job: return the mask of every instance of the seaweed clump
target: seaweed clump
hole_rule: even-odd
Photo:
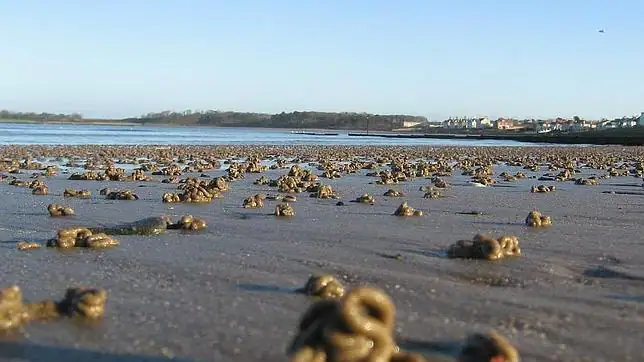
[[[543,185],[544,184],[536,186],[535,185],[531,186],[531,193],[547,193],[554,192],[557,190],[556,189],[555,185],[549,185],[551,186]]]
[[[431,188],[427,190],[424,195],[423,198],[428,199],[436,199],[443,198],[444,196],[441,192],[432,188]]]
[[[550,216],[542,215],[538,210],[532,210],[528,215],[525,220],[525,224],[530,227],[545,227],[552,226],[552,222]]]
[[[167,229],[178,229],[190,231],[199,231],[204,229],[207,227],[207,223],[202,219],[194,217],[191,215],[185,215],[176,223],[168,224]]]
[[[283,216],[290,217],[295,216],[295,211],[293,207],[288,203],[282,203],[278,205],[277,205],[275,209],[274,215],[277,216]]]
[[[497,260],[505,257],[520,256],[521,252],[518,237],[510,235],[504,235],[496,239],[480,234],[476,234],[472,240],[460,240],[450,246],[447,251],[447,256],[451,258],[481,259],[490,260]]]
[[[78,247],[93,248],[104,248],[113,247],[119,245],[119,241],[110,237],[104,233],[94,233],[90,230],[86,228],[74,227],[57,230],[57,237],[47,241],[47,247],[68,248]]]
[[[419,354],[404,351],[395,343],[394,328],[396,309],[390,297],[383,291],[370,287],[359,287],[349,291],[344,297],[337,299],[326,299],[318,301],[309,307],[300,320],[297,333],[286,351],[291,362],[354,362],[371,361],[394,362],[427,362],[431,361]],[[511,343],[498,333],[492,331],[486,334],[477,333],[471,335],[462,343],[458,356],[458,362],[519,362],[519,355],[516,349]]]
[[[383,195],[383,196],[390,197],[403,197],[405,196],[403,192],[396,190],[392,189],[388,189]]]
[[[74,210],[70,207],[67,207],[56,204],[50,204],[46,207],[51,217],[70,216],[74,215],[75,214]]]
[[[417,210],[409,206],[405,200],[395,211],[394,214],[396,216],[406,217],[411,216],[423,216],[423,212],[421,210]]]
[[[34,180],[30,185],[29,187],[32,188],[32,194],[35,195],[39,195],[44,196],[49,194],[49,190],[48,187],[43,181],[39,180]]]
[[[95,320],[101,318],[105,312],[105,306],[107,298],[107,293],[104,289],[84,288],[68,288],[63,299],[59,301],[47,300],[32,303],[23,301],[22,292],[18,286],[14,285],[0,290],[0,331],[14,329],[34,320],[47,320],[56,319],[62,317],[77,317],[85,319]]]
[[[181,196],[175,193],[171,193],[167,192],[169,193],[164,193],[162,197],[162,202],[167,203],[177,203],[181,202]]]
[[[586,179],[581,178],[575,179],[575,184],[578,185],[594,186],[599,185],[599,181],[598,179],[593,177],[590,177]]]
[[[364,194],[356,198],[353,202],[368,204],[375,204],[375,198],[371,195],[367,193]]]
[[[343,285],[334,277],[331,275],[313,275],[308,280],[305,286],[297,291],[298,292],[325,299],[330,299],[341,298],[344,294],[345,290]]]
[[[39,249],[41,248],[41,244],[37,242],[19,241],[17,244],[17,249],[23,251],[31,250],[35,249]]]
[[[314,198],[323,199],[338,199],[339,197],[333,188],[329,185],[325,185],[319,184],[321,185],[317,185],[317,187],[313,187],[312,190],[314,190],[310,195],[310,197]]]
[[[85,189],[79,190],[71,189],[69,188],[64,190],[63,196],[66,197],[87,198],[91,198],[91,193],[90,191]]]
[[[356,361],[424,361],[421,356],[398,351],[393,335],[395,316],[395,307],[388,295],[377,289],[366,287],[361,287],[352,290],[339,300],[322,300],[312,305],[304,314],[300,320],[297,334],[286,352],[291,362]]]
[[[243,208],[260,208],[264,207],[264,196],[260,194],[255,194],[257,195],[251,196],[243,200],[243,205],[242,203]]]
[[[114,191],[107,193],[106,198],[106,199],[111,200],[127,200],[131,201],[138,200],[139,196],[135,193],[129,190],[122,190],[118,191]]]
[[[184,192],[180,194],[168,192],[163,194],[162,199],[163,203],[176,203],[180,202],[193,203],[211,203],[214,199],[223,197],[222,196],[221,192],[228,190],[228,186],[225,180],[220,178],[213,179],[208,185],[193,178],[189,178],[181,181],[183,183],[178,187]]]

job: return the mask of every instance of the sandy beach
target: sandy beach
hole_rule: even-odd
[[[50,189],[47,196],[32,195],[30,188],[8,185],[13,176],[28,181],[35,170],[7,173],[0,185],[4,218],[0,220],[0,288],[19,284],[27,301],[60,297],[69,286],[94,286],[109,292],[105,317],[99,323],[88,325],[69,320],[36,322],[0,335],[0,360],[5,361],[283,361],[301,315],[314,300],[295,291],[314,273],[334,274],[347,288],[363,285],[379,287],[391,296],[397,308],[395,335],[401,348],[453,362],[456,343],[470,333],[495,329],[515,343],[523,361],[644,361],[644,188],[641,174],[599,178],[599,185],[579,185],[572,181],[538,181],[543,174],[561,172],[561,166],[548,171],[548,164],[574,162],[575,178],[607,175],[607,164],[631,170],[644,161],[644,148],[613,147],[555,148],[299,147],[88,147],[1,146],[0,157],[21,160],[30,155],[43,165],[64,164],[74,155],[80,167],[90,157],[100,173],[105,159],[130,160],[135,157],[181,161],[177,158],[220,161],[220,168],[181,174],[206,180],[227,174],[225,160],[253,155],[265,160],[280,156],[288,160],[283,168],[244,174],[244,179],[231,181],[223,197],[206,204],[162,203],[162,193],[179,191],[176,184],[160,182],[169,176],[154,175],[151,181],[99,181],[67,180],[72,173],[83,169],[61,167],[57,176],[41,177]],[[495,161],[492,177],[497,183],[475,188],[456,166],[451,176],[440,177],[449,183],[440,199],[425,199],[419,187],[432,184],[430,175],[390,185],[378,185],[366,168],[334,180],[321,177],[318,181],[333,187],[340,199],[312,199],[307,192],[297,194],[294,218],[278,218],[272,214],[278,201],[266,200],[264,209],[242,209],[242,200],[257,193],[278,194],[277,188],[252,183],[263,175],[272,180],[288,173],[294,157],[319,176],[318,161],[401,159],[404,154],[408,162],[419,160],[453,162],[472,158],[473,168]],[[17,250],[16,243],[21,240],[45,242],[62,227],[111,225],[165,214],[176,219],[188,213],[207,221],[207,230],[191,233],[171,229],[158,236],[116,235],[121,245],[107,250],[42,248],[28,251]],[[498,261],[450,259],[444,253],[457,240],[472,238],[476,233],[517,235],[523,255]],[[524,218],[534,208],[552,217],[553,227],[537,229],[525,227]],[[133,190],[141,199],[135,201],[107,200],[98,191],[104,188]],[[45,209],[49,203],[69,205],[77,215],[52,219]],[[425,213],[420,217],[398,217],[391,215],[403,201]],[[91,199],[63,198],[64,188],[91,190]],[[531,185],[557,185],[554,193],[530,193]],[[376,198],[374,205],[349,202],[367,192]],[[523,172],[527,178],[504,182],[499,174]],[[404,192],[404,197],[383,197],[389,188]],[[128,174],[139,165],[122,165]],[[383,162],[378,170],[387,170],[389,162]],[[537,165],[534,171],[517,165]]]

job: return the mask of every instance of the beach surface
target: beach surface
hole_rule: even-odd
[[[283,361],[301,315],[314,300],[294,292],[314,273],[334,274],[347,288],[368,284],[389,293],[396,306],[396,336],[401,348],[452,362],[457,342],[471,333],[494,329],[506,336],[518,347],[522,361],[644,361],[644,190],[641,177],[625,176],[599,180],[601,185],[587,186],[529,178],[477,188],[456,168],[442,199],[424,199],[419,187],[432,183],[422,176],[396,185],[376,185],[365,169],[338,179],[319,179],[338,192],[340,200],[310,198],[307,193],[298,194],[293,219],[272,216],[277,201],[266,200],[264,209],[242,209],[242,199],[257,193],[277,194],[277,188],[252,183],[263,174],[272,180],[288,172],[288,168],[245,175],[245,179],[229,182],[230,190],[209,204],[161,203],[163,192],[177,192],[177,185],[159,183],[166,176],[155,176],[149,182],[70,181],[64,167],[58,176],[46,178],[49,196],[33,196],[30,189],[8,185],[8,178],[0,184],[3,217],[0,221],[0,257],[1,287],[20,285],[27,301],[62,297],[66,288],[77,285],[104,288],[109,292],[106,315],[100,323],[89,325],[69,320],[27,324],[23,329],[0,335],[0,360],[5,361],[245,361]],[[115,248],[102,250],[84,249],[60,250],[49,248],[27,251],[16,250],[17,240],[46,242],[62,227],[110,225],[164,214],[176,219],[187,213],[206,220],[208,229],[195,233],[170,230],[159,236],[115,236],[122,243]],[[460,239],[471,239],[476,233],[517,235],[521,243],[522,257],[496,261],[450,259],[445,256],[446,247]],[[524,218],[534,208],[552,217],[553,227],[540,229],[526,228]],[[104,188],[133,190],[141,198],[136,201],[107,200],[97,192]],[[51,218],[45,208],[51,203],[70,205],[77,212],[74,217]],[[523,172],[529,177],[539,177],[548,171],[544,165],[537,172],[498,163],[493,174]],[[404,218],[391,215],[404,200],[425,216]],[[92,199],[62,198],[64,188],[90,189]],[[576,177],[602,176],[607,171],[580,166]],[[530,194],[531,185],[557,185],[556,193]],[[367,192],[377,198],[374,205],[349,202]],[[606,152],[620,153],[622,148],[581,149],[595,157]],[[629,149],[624,159],[642,160],[643,149]],[[405,197],[383,197],[388,188],[405,192]],[[226,175],[224,166],[203,173],[211,177]],[[567,151],[554,149],[538,151],[555,157]],[[12,175],[28,181],[32,171]],[[283,152],[297,154],[297,148],[285,148]],[[28,152],[28,147],[3,152]],[[199,177],[202,172],[181,175]]]

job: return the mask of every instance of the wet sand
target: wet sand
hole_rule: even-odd
[[[484,188],[472,187],[456,169],[443,199],[423,199],[419,186],[431,184],[423,176],[397,185],[369,185],[378,178],[364,176],[367,170],[335,180],[319,179],[337,190],[346,206],[336,206],[337,200],[318,200],[299,193],[294,219],[280,219],[271,214],[277,202],[266,200],[264,209],[243,209],[242,199],[259,192],[276,194],[276,188],[251,184],[263,174],[272,180],[288,172],[288,168],[254,174],[230,183],[230,191],[207,205],[161,203],[163,192],[176,192],[177,184],[160,184],[162,175],[149,182],[68,181],[69,173],[46,179],[51,195],[33,196],[30,189],[1,184],[3,217],[0,221],[0,268],[3,285],[18,284],[28,300],[61,297],[68,286],[86,285],[108,289],[107,316],[100,324],[89,326],[66,320],[26,325],[24,330],[0,336],[0,360],[53,361],[87,360],[110,361],[158,361],[173,357],[182,361],[283,361],[300,316],[313,301],[293,292],[314,272],[335,274],[348,288],[368,284],[384,289],[397,306],[396,333],[402,348],[426,354],[439,354],[449,360],[453,343],[470,333],[494,328],[511,339],[519,349],[523,361],[644,361],[644,335],[644,198],[641,177],[625,176],[602,180],[600,186],[582,186],[569,182],[546,182],[524,179]],[[206,220],[209,228],[197,234],[170,230],[159,236],[117,236],[122,245],[108,250],[75,249],[63,251],[47,248],[25,252],[16,250],[17,240],[43,241],[54,236],[60,227],[106,225],[161,215],[177,218],[188,213]],[[444,250],[458,239],[470,239],[477,233],[515,234],[521,242],[522,258],[493,261],[445,259]],[[534,207],[553,218],[553,226],[545,230],[524,227],[524,218]],[[106,200],[97,192],[104,187],[134,190],[141,198],[137,201]],[[77,211],[73,218],[50,218],[45,207],[50,203],[68,204]],[[422,218],[399,218],[391,215],[403,200],[426,213]],[[61,197],[65,187],[90,189],[94,196],[88,200]],[[518,167],[497,166],[494,173],[522,171],[531,177],[547,173],[545,166],[535,173]],[[555,193],[532,194],[529,187],[538,184],[557,185]],[[376,197],[375,206],[349,202],[367,191]],[[405,198],[388,198],[381,195],[390,187],[407,193]],[[583,168],[580,176],[603,175],[605,171]],[[206,172],[211,177],[226,175],[223,168]],[[586,152],[600,153],[620,150],[604,148]],[[643,150],[630,151],[630,157],[642,157]],[[460,214],[474,210],[485,213],[478,216]],[[622,191],[630,194],[607,194],[602,191]],[[282,152],[298,154],[296,147]],[[17,177],[28,180],[29,171]]]

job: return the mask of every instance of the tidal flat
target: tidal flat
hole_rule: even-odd
[[[18,284],[29,301],[58,297],[67,287],[90,286],[108,290],[105,317],[90,325],[70,320],[32,323],[0,334],[0,360],[55,361],[84,360],[115,361],[284,361],[301,316],[314,300],[296,292],[313,273],[332,274],[349,289],[365,285],[380,288],[391,297],[397,309],[395,334],[399,347],[442,361],[456,360],[453,345],[472,332],[496,329],[516,346],[523,361],[643,361],[644,319],[644,147],[507,147],[181,146],[0,146],[0,168],[3,217],[0,221],[0,288]],[[208,227],[196,233],[170,229],[159,235],[118,235],[119,246],[105,249],[76,248],[61,250],[43,246],[61,228],[107,226],[163,215],[175,220],[189,214],[204,220]],[[521,256],[494,261],[448,258],[445,251],[458,240],[470,240],[478,233],[494,236],[515,235],[521,243]],[[161,202],[164,193],[182,193],[179,182],[189,177],[208,183],[221,176],[229,187],[207,203]],[[296,195],[293,218],[272,215],[280,201],[266,198],[262,208],[242,208],[243,199],[256,194],[283,195]],[[282,191],[270,184],[253,184],[261,177],[276,181],[296,165],[316,176],[297,190]],[[534,209],[553,218],[550,228],[529,228],[524,219]],[[26,181],[43,180],[49,192],[34,196],[32,189],[10,184],[16,179]],[[99,190],[132,190],[138,200],[110,200]],[[47,210],[49,203],[72,207],[75,215],[51,218]],[[405,201],[424,215],[415,217],[394,217],[393,212]],[[309,197],[316,183],[331,186],[337,198]],[[67,188],[90,191],[90,198],[63,197]],[[40,242],[43,248],[24,251],[16,248],[18,241]],[[351,202],[366,193],[374,197],[373,203]],[[531,192],[532,186],[556,186],[548,192]],[[390,189],[403,193],[397,197],[383,196]],[[434,190],[437,198],[423,196]]]

